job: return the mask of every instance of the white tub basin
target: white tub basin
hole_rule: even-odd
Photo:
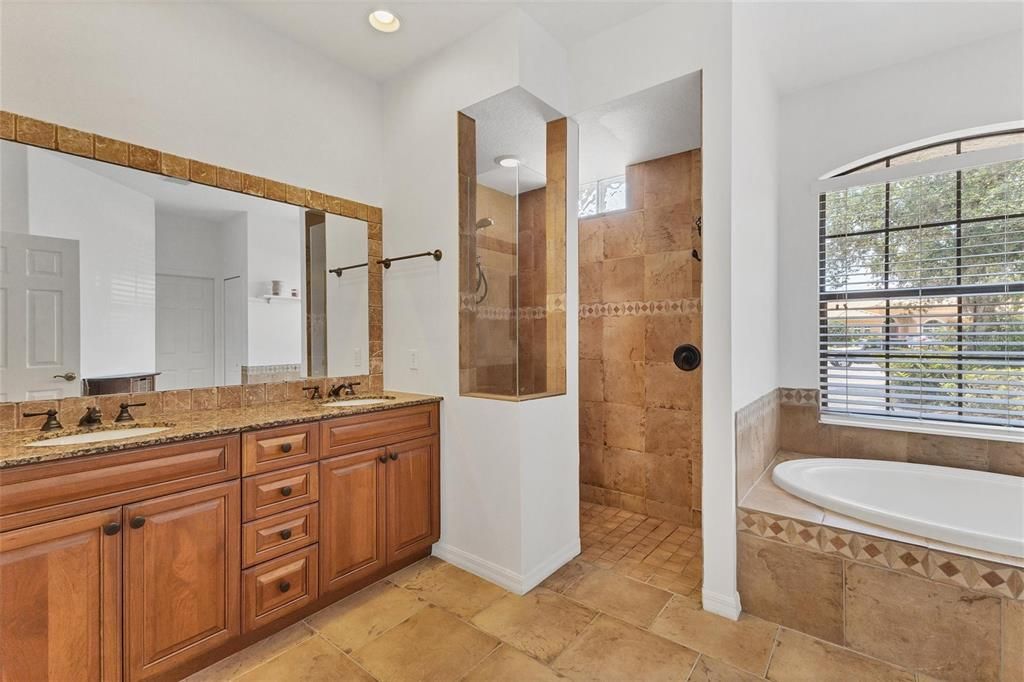
[[[778,486],[792,494],[828,509],[871,523],[931,539],[1018,558],[1024,557],[1024,477],[938,466],[900,462],[830,458],[814,458],[784,462],[775,467],[771,477]]]
[[[391,398],[365,398],[361,399],[337,400],[322,403],[322,407],[350,407],[371,405],[388,402]]]
[[[161,426],[159,427],[137,427],[121,429],[114,429],[76,434],[39,440],[25,445],[29,447],[50,447],[87,444],[91,443],[134,438],[150,435],[168,430],[171,427]]]

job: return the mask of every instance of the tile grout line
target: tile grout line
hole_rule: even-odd
[[[303,619],[294,624],[278,632],[282,632],[300,623],[309,631],[310,636],[303,639],[287,647],[278,653],[255,665],[230,677],[229,681],[236,680],[284,655],[317,635],[317,631],[308,625]],[[233,654],[210,665],[200,671],[196,671],[193,675],[215,666],[246,650],[250,647],[246,647]],[[266,640],[259,640],[255,644]]]
[[[766,679],[771,666],[772,661],[779,644],[779,639],[782,629],[782,625],[777,625],[773,638],[772,646],[761,677]]]
[[[340,647],[317,631],[315,636],[317,637],[339,652],[345,659],[349,661],[358,668],[366,673],[372,679],[381,682],[379,678],[373,674],[362,665],[352,656],[344,651]]]

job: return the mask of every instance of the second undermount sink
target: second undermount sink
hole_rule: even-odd
[[[365,398],[343,399],[329,401],[321,404],[324,407],[347,407],[364,406],[387,402],[394,399],[390,397],[378,397],[376,398]]]
[[[155,426],[151,427],[140,427],[118,428],[77,433],[69,435],[56,437],[48,437],[26,444],[27,447],[50,447],[87,444],[91,443],[134,438],[150,435],[168,430],[171,426]]]

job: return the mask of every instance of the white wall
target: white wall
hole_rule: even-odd
[[[704,313],[703,473],[704,605],[707,610],[735,617],[739,612],[735,567],[735,470],[732,393],[731,274],[731,7],[724,3],[681,3],[662,6],[580,42],[570,52],[571,111],[579,112],[692,72],[703,71],[703,138]]]
[[[732,406],[737,410],[779,386],[778,367],[778,328],[779,306],[778,283],[778,94],[764,66],[764,60],[758,50],[758,34],[762,27],[750,4],[735,4],[733,9],[732,66],[732,303],[732,323],[733,383]]]
[[[290,296],[291,288],[300,289],[305,259],[302,249],[302,223],[304,211],[295,207],[279,210],[251,211],[246,214],[247,272],[249,287],[247,364],[252,366],[288,364],[301,364],[303,356],[302,332],[305,310],[301,300],[273,300],[268,303],[262,296],[270,292],[271,280],[282,280],[285,295]]]
[[[852,161],[917,140],[979,126],[1024,119],[1024,44],[1021,33],[1013,33],[785,96],[780,103],[779,175],[780,183],[779,223],[780,331],[780,385],[792,387],[817,387],[817,334],[818,200],[814,182],[821,176]]]
[[[90,2],[4,3],[0,34],[0,108],[161,149],[166,151],[377,205],[382,197],[380,95],[378,85],[267,29],[228,6],[211,3]]]
[[[571,320],[567,330],[569,372],[567,396],[524,404],[458,397],[458,219],[456,111],[518,85],[537,95],[553,97],[565,92],[565,54],[525,15],[514,11],[446,49],[390,82],[386,91],[387,139],[384,254],[442,249],[446,256],[439,264],[427,259],[398,263],[385,273],[385,373],[389,388],[441,394],[446,398],[442,408],[442,541],[436,549],[444,557],[515,590],[527,589],[578,551],[578,471],[576,367],[576,320]],[[410,368],[409,350],[417,351],[417,369]],[[546,472],[539,471],[542,459],[552,460]]]
[[[79,244],[81,377],[86,378],[134,372],[152,372],[155,368],[155,206],[151,198],[49,152],[33,148],[28,150],[28,181],[29,231],[33,234],[77,240]]]
[[[326,286],[328,376],[348,376],[368,373],[368,268],[360,268],[346,271],[339,277],[327,273]],[[326,269],[348,266],[368,262],[367,222],[327,214],[325,235]]]

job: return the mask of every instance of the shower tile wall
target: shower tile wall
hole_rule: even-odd
[[[487,281],[487,293],[485,298],[477,303],[475,325],[476,391],[516,396],[515,365],[517,345],[515,321],[513,315],[515,310],[516,236],[516,212],[515,197],[479,184],[476,191],[477,219],[488,217],[494,220],[494,224],[477,232],[476,254]]]
[[[701,447],[701,370],[684,373],[671,362],[674,349],[685,342],[701,346],[701,266],[691,253],[701,248],[699,231],[701,172],[699,149],[630,166],[627,170],[627,210],[580,220],[580,402],[581,499],[683,523],[700,523]]]

